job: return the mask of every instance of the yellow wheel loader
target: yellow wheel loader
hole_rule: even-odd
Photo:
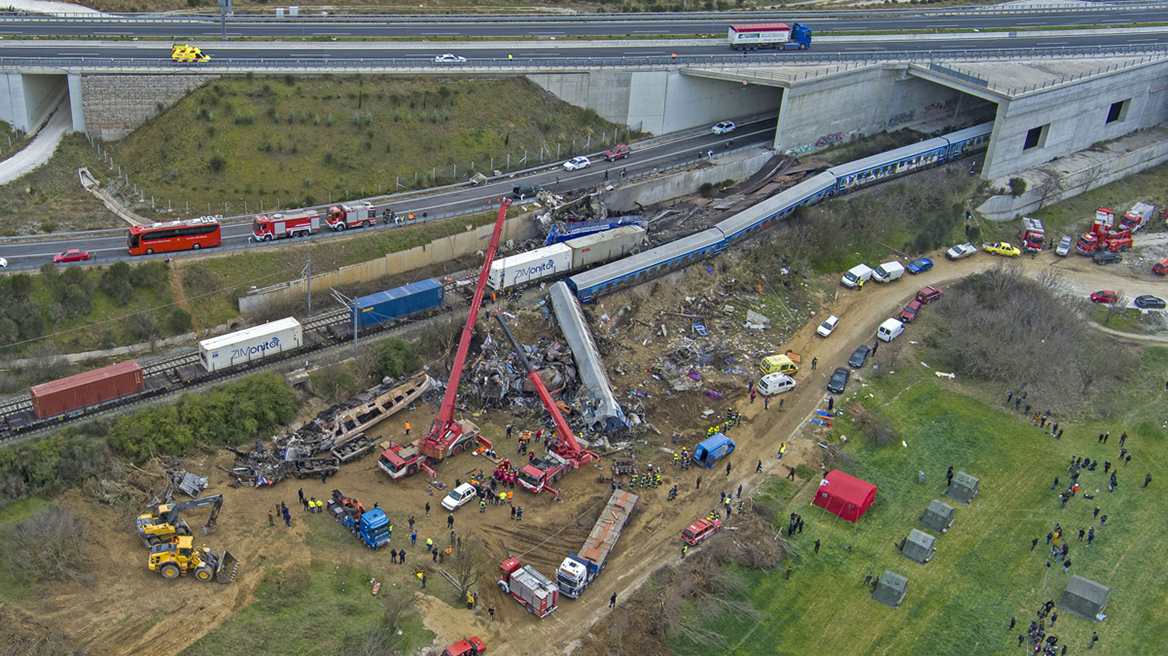
[[[203,535],[207,535],[215,529],[217,518],[221,510],[223,499],[222,495],[213,495],[173,504],[162,504],[149,513],[140,515],[136,520],[138,534],[144,545],[149,548],[172,541],[177,537],[192,535],[192,531],[184,520],[178,518],[179,514],[186,510],[208,506],[213,506],[208,522],[202,528]]]
[[[204,582],[209,581],[214,577],[223,585],[234,580],[238,566],[238,560],[227,551],[220,555],[206,547],[193,548],[193,536],[178,536],[170,543],[153,546],[149,557],[148,566],[151,571],[158,571],[165,579],[173,579],[193,573],[195,578]]]

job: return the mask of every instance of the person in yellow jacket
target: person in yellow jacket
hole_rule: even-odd
[[[467,606],[468,610],[473,610],[474,606],[475,599],[472,593],[468,591],[467,596]]]

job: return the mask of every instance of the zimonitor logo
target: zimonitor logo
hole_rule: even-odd
[[[555,271],[555,261],[549,258],[547,261],[538,265],[529,266],[525,272],[528,277],[535,277],[541,274]]]
[[[232,360],[241,358],[259,353],[264,353],[268,350],[273,349],[277,349],[281,346],[279,337],[272,337],[269,341],[254,345],[239,348],[232,351]]]

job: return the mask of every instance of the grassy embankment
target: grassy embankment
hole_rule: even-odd
[[[1004,406],[1005,390],[964,386],[937,378],[917,361],[929,356],[910,351],[881,381],[867,376],[865,386],[852,388],[866,406],[890,420],[898,439],[891,447],[872,447],[850,421],[837,421],[834,434],[848,434],[856,464],[851,473],[879,486],[876,504],[854,525],[808,505],[816,482],[802,483],[788,508],[805,516],[806,530],[791,539],[800,556],[783,564],[794,568],[790,581],[780,571],[754,572],[749,600],[764,616],[758,624],[728,622],[715,628],[731,644],[728,650],[695,649],[696,653],[738,655],[807,653],[1000,654],[1017,647],[1016,637],[1005,632],[1012,616],[1023,630],[1039,605],[1048,599],[1058,600],[1070,577],[1059,563],[1047,570],[1045,536],[1059,521],[1069,532],[1094,526],[1098,533],[1091,549],[1071,535],[1072,572],[1112,587],[1107,622],[1095,624],[1061,611],[1056,632],[1073,650],[1086,648],[1092,631],[1100,632],[1104,653],[1139,653],[1148,645],[1168,642],[1168,621],[1156,611],[1168,573],[1161,558],[1168,521],[1160,509],[1156,490],[1168,477],[1168,466],[1156,454],[1165,443],[1163,373],[1168,367],[1168,348],[1146,349],[1128,385],[1098,402],[1109,410],[1107,419],[1064,424],[1066,435],[1058,442]],[[950,501],[957,509],[955,527],[938,539],[935,560],[923,566],[899,555],[893,543],[908,535],[931,499],[942,498],[945,471],[951,465],[981,479],[981,493],[969,507]],[[869,600],[870,589],[861,583],[867,573],[881,574],[887,569],[909,577],[909,596],[898,611]],[[1082,472],[1082,491],[1096,496],[1092,501],[1078,496],[1062,510],[1051,484],[1057,475],[1067,484],[1066,462],[1075,455],[1100,460],[1099,470]],[[1118,436],[1126,429],[1132,464],[1119,467],[1119,488],[1109,494],[1102,463],[1119,455]],[[1103,530],[1091,515],[1097,503],[1109,519]],[[1114,441],[1105,446],[1097,444],[1098,433],[1108,431]],[[1140,487],[1149,471],[1154,479],[1148,490]],[[821,540],[820,554],[812,554],[814,540]],[[1039,548],[1031,553],[1031,538],[1039,537]],[[926,484],[918,484],[918,471],[926,472]]]
[[[612,137],[615,128],[593,112],[563,103],[521,77],[491,80],[370,77],[366,78],[302,77],[221,79],[200,87],[174,106],[160,113],[110,150],[113,156],[148,193],[171,200],[176,207],[220,209],[225,201],[234,213],[254,210],[307,205],[393,192],[396,184],[427,186],[467,179],[474,169],[502,168],[509,152],[515,165],[527,150],[530,164],[539,161],[542,146],[545,161],[554,161],[560,144],[563,158],[569,156],[574,138],[581,149],[591,134],[593,147],[599,147],[604,131]]]
[[[81,187],[77,171],[79,167],[86,166],[103,182],[109,170],[82,134],[70,134],[63,139],[53,157],[44,165],[15,181],[0,187],[0,235],[6,236],[118,227],[126,227],[125,223],[108,211],[101,202]]]

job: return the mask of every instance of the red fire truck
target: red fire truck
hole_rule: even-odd
[[[253,220],[253,238],[259,241],[269,241],[280,238],[305,236],[317,233],[320,229],[320,214],[314,210],[296,210],[296,211],[256,215]]]
[[[376,224],[376,207],[367,201],[352,205],[345,204],[337,206],[330,206],[327,211],[326,216],[327,223],[332,230],[338,231],[354,227],[368,227]]]

